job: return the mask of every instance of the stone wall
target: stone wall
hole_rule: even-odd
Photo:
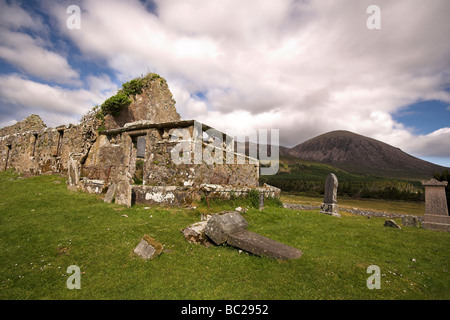
[[[105,118],[105,128],[108,130],[122,127],[126,124],[142,120],[149,121],[152,123],[165,123],[180,120],[180,116],[177,112],[174,99],[165,80],[161,78],[158,78],[153,81],[149,82],[141,94],[131,97],[132,102],[128,107],[123,109],[118,115],[107,115]]]
[[[190,203],[194,199],[199,199],[204,192],[201,186],[206,185],[222,186],[222,191],[215,193],[221,198],[230,189],[240,190],[238,194],[246,194],[245,188],[258,188],[259,172],[259,161],[247,156],[226,152],[228,142],[226,135],[215,130],[224,141],[214,153],[221,152],[224,156],[224,161],[220,163],[209,161],[208,156],[197,161],[192,151],[200,151],[201,156],[208,155],[210,145],[204,141],[203,130],[214,129],[193,120],[181,121],[175,108],[174,101],[165,80],[157,78],[146,85],[142,93],[131,98],[133,102],[115,116],[108,115],[102,120],[94,110],[85,115],[78,125],[65,125],[48,129],[39,116],[33,115],[12,126],[0,129],[0,170],[13,169],[19,172],[31,174],[59,173],[67,174],[69,189],[101,194],[114,185],[116,198],[129,205],[133,201],[144,203],[158,203],[177,204]],[[187,162],[179,163],[173,160],[173,149],[182,142],[191,156]],[[233,157],[232,163],[225,163],[226,155]],[[175,133],[182,129],[186,136],[180,137]],[[120,194],[121,190],[128,194]]]
[[[391,218],[391,219],[409,217],[415,217],[418,221],[423,222],[425,217],[421,216],[417,216],[397,213],[383,212],[374,211],[357,209],[358,208],[350,208],[340,207],[339,210],[362,216],[370,217]],[[306,210],[310,211],[315,210],[320,210],[322,206],[305,205],[297,204],[283,203],[283,207],[286,208],[296,210]]]
[[[34,174],[42,174],[50,172],[59,173],[66,173],[70,153],[77,153],[81,155],[86,155],[89,150],[92,143],[96,140],[97,136],[94,128],[86,119],[78,125],[74,125],[60,126],[56,128],[47,128],[40,118],[36,115],[33,115],[12,126],[0,129],[0,134],[5,134],[0,137],[0,170],[13,169],[19,172]]]

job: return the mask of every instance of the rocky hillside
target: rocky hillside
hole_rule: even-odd
[[[423,178],[431,177],[434,172],[446,169],[445,167],[439,166],[412,156],[399,149],[380,141],[347,131],[333,131],[316,137],[302,143],[288,150],[288,153],[300,159],[329,164],[342,169],[353,173],[366,174],[372,174],[392,177]]]

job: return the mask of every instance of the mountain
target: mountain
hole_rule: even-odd
[[[427,179],[432,177],[433,173],[437,171],[442,171],[449,168],[443,167],[417,158],[410,155],[397,148],[377,140],[347,131],[333,131],[315,137],[287,150],[289,154],[300,159],[328,164],[346,171],[359,174],[370,174],[395,178]]]

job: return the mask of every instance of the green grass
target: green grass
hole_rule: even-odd
[[[303,250],[303,256],[297,260],[281,261],[250,255],[227,246],[207,247],[188,243],[180,232],[186,226],[200,220],[201,213],[232,209],[238,204],[245,205],[246,201],[233,203],[211,201],[210,209],[201,203],[197,209],[152,207],[148,209],[141,205],[130,208],[104,203],[100,197],[79,192],[71,192],[66,189],[65,179],[57,176],[42,176],[19,179],[12,172],[1,172],[0,180],[0,299],[256,299],[450,299],[449,255],[450,234],[408,227],[397,229],[383,227],[383,219],[348,216],[337,218],[312,211],[298,211],[269,206],[263,211],[249,209],[244,215],[249,224],[249,230]],[[144,234],[148,234],[164,245],[165,251],[155,260],[145,261],[133,254],[133,250]],[[370,290],[366,288],[367,268],[371,264],[379,265],[382,273],[380,290]],[[69,276],[65,271],[71,264],[81,267],[81,290],[68,290],[65,284]]]

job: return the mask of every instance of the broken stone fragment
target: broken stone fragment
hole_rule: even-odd
[[[239,213],[246,213],[247,209],[241,207],[237,207],[236,209],[235,207],[235,211]]]
[[[385,220],[384,226],[389,227],[401,229],[401,227],[393,220]]]
[[[200,221],[202,222],[195,223],[181,230],[186,240],[192,243],[205,245],[206,246],[211,246],[212,244],[207,237],[204,232],[205,226],[206,228],[207,221]]]
[[[163,249],[163,246],[154,239],[148,235],[144,235],[143,237],[135,249],[134,248],[134,253],[143,258],[144,259],[153,259],[160,255]]]

